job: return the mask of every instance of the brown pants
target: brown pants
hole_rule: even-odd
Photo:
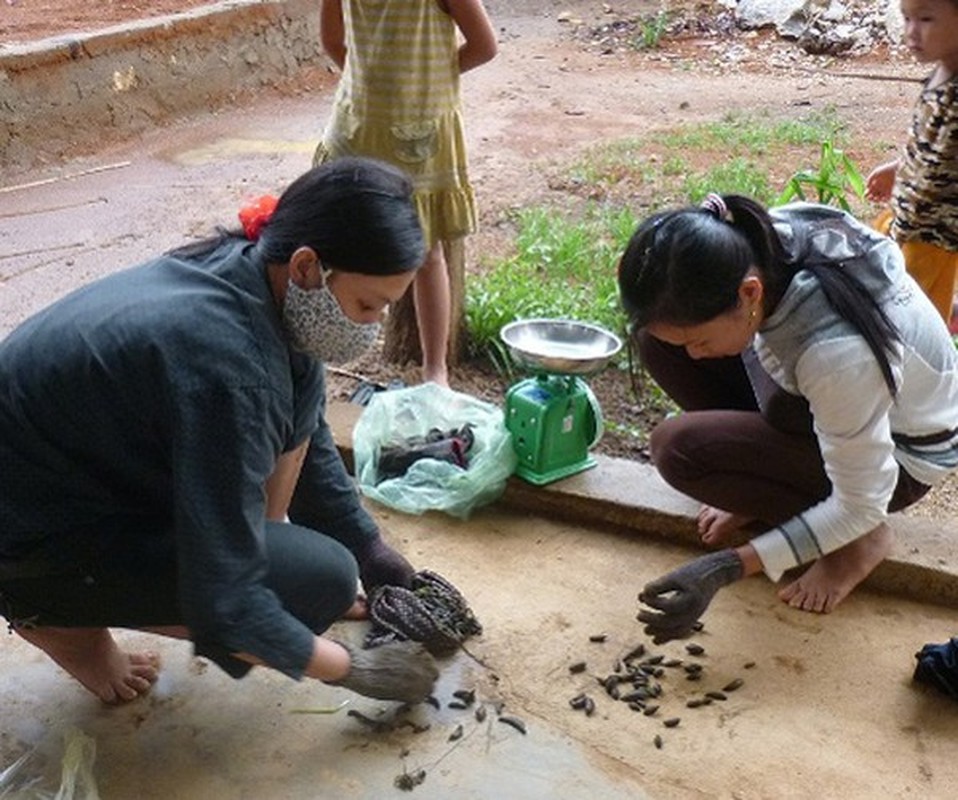
[[[785,392],[767,375],[750,349],[740,357],[692,360],[683,348],[672,346],[643,333],[637,339],[642,362],[655,381],[683,408],[684,413],[661,423],[652,434],[650,445],[653,461],[663,478],[674,488],[705,504],[772,525],[779,524],[826,498],[832,492],[817,440],[813,433],[811,412],[804,398]],[[887,511],[898,511],[916,502],[930,489],[900,468],[898,482]]]

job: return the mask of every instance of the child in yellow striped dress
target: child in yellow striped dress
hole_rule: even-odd
[[[468,177],[459,83],[461,73],[490,61],[497,53],[497,37],[481,0],[321,0],[321,33],[323,48],[342,71],[329,120],[314,158],[314,164],[345,155],[376,157],[402,168],[412,178],[417,206],[428,247],[427,257],[415,280],[413,291],[423,357],[422,379],[448,386],[447,350],[450,333],[450,301],[449,274],[442,245],[476,231],[477,219],[474,193]]]

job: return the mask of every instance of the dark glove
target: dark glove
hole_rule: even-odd
[[[715,593],[721,588],[741,578],[744,573],[744,565],[735,550],[729,548],[697,558],[690,562],[645,586],[637,599],[657,611],[641,610],[636,619],[646,624],[645,633],[653,638],[655,645],[690,634],[695,623],[705,611]]]
[[[412,577],[415,571],[409,561],[384,541],[380,535],[354,553],[358,563],[362,585],[367,595],[371,597],[375,589],[381,586],[401,586],[407,588],[411,587]]]
[[[436,661],[419,642],[404,641],[385,644],[371,649],[361,649],[342,642],[337,642],[349,652],[351,661],[350,672],[343,678],[330,684],[344,687],[364,696],[384,700],[394,700],[412,704],[421,702],[431,695],[439,673]]]

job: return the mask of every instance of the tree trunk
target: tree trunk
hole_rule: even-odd
[[[403,365],[413,362],[421,364],[422,354],[412,286],[399,301],[391,306],[385,323],[384,334],[383,359],[389,363]],[[450,327],[447,363],[449,367],[458,365],[461,355],[461,344],[465,327],[465,239],[460,238],[443,242],[443,250],[449,276],[451,300],[450,307]]]

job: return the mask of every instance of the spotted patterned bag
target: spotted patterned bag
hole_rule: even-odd
[[[379,587],[369,599],[369,614],[372,625],[364,644],[367,648],[393,641],[411,640],[421,642],[435,656],[451,655],[468,637],[482,633],[482,628],[463,596],[452,584],[436,573],[425,570],[413,574],[410,588],[395,586]]]

